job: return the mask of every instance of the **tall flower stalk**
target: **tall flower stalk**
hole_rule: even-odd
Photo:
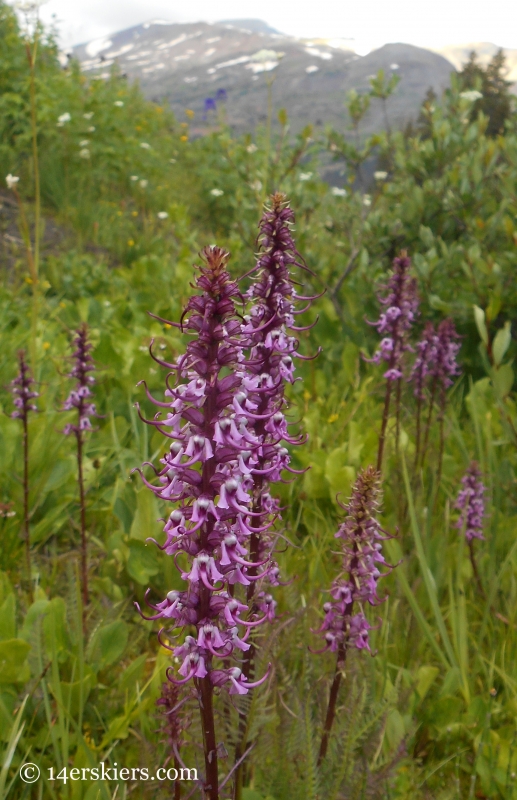
[[[17,377],[11,382],[11,390],[14,397],[15,410],[11,414],[11,418],[21,419],[23,431],[23,535],[30,603],[33,602],[30,532],[29,495],[29,432],[28,425],[29,413],[39,410],[33,401],[40,395],[33,390],[33,380],[28,366],[25,359],[25,353],[21,350],[18,354],[19,371]]]
[[[174,557],[186,586],[185,591],[170,591],[164,600],[153,607],[156,613],[151,618],[189,631],[172,650],[181,663],[176,675],[170,667],[167,678],[178,686],[193,680],[197,695],[202,725],[205,766],[204,793],[209,800],[219,799],[218,755],[213,700],[215,688],[226,687],[231,695],[243,695],[266,680],[268,672],[256,681],[250,681],[236,662],[249,648],[250,630],[269,620],[269,613],[251,610],[246,602],[245,587],[272,574],[275,569],[268,555],[256,561],[249,556],[250,537],[255,533],[266,533],[273,522],[267,521],[256,528],[263,515],[253,511],[253,475],[262,443],[252,428],[257,417],[256,404],[248,395],[244,324],[235,307],[243,300],[238,288],[226,270],[229,254],[216,246],[203,250],[204,261],[195,285],[200,292],[189,299],[179,327],[195,336],[175,364],[154,359],[171,370],[166,380],[165,403],[148,396],[155,405],[166,410],[166,417],[145,421],[159,429],[171,442],[169,452],[162,458],[160,469],[154,468],[158,486],[142,478],[157,497],[176,506],[166,519],[163,550]]]
[[[318,652],[330,651],[336,654],[336,664],[328,702],[318,759],[319,765],[325,757],[335,717],[340,686],[348,648],[353,647],[370,651],[369,638],[370,626],[363,611],[365,603],[374,606],[382,602],[377,593],[377,581],[388,573],[379,571],[380,565],[392,569],[386,562],[382,553],[382,541],[391,538],[382,528],[376,517],[380,501],[380,472],[371,466],[359,473],[354,485],[349,503],[343,507],[346,514],[345,519],[335,535],[342,542],[342,570],[333,583],[330,592],[333,599],[324,604],[325,618],[319,630],[325,636],[325,647]]]
[[[440,322],[436,330],[431,323],[427,323],[421,340],[417,345],[418,354],[410,378],[414,385],[414,393],[417,399],[417,437],[415,466],[419,459],[423,465],[427,450],[434,407],[438,409],[437,416],[440,428],[439,460],[437,484],[440,482],[444,444],[444,422],[448,388],[453,385],[453,379],[460,374],[460,368],[457,362],[457,358],[460,347],[459,336],[451,319],[445,319]],[[429,403],[422,450],[420,455],[421,421],[422,406],[426,393],[426,387],[428,387]]]
[[[483,483],[481,473],[477,462],[472,461],[461,481],[462,487],[456,499],[455,508],[461,512],[456,525],[465,535],[468,545],[471,564],[480,595],[485,598],[484,591],[475,556],[474,545],[474,539],[484,540],[483,525],[485,514],[485,506],[484,497],[486,489]]]
[[[252,533],[249,542],[250,561],[258,564],[268,559],[271,566],[267,576],[261,581],[262,590],[257,592],[257,581],[251,581],[247,588],[247,602],[254,612],[261,611],[273,620],[276,603],[264,584],[278,585],[279,571],[273,555],[276,538],[265,530],[272,517],[280,518],[279,501],[270,494],[270,483],[279,481],[283,470],[294,472],[290,467],[290,456],[285,444],[298,445],[305,441],[303,436],[292,437],[289,433],[284,411],[286,406],[285,385],[294,382],[295,357],[302,357],[297,353],[299,342],[291,333],[307,329],[295,326],[295,317],[307,309],[314,298],[300,297],[295,290],[291,273],[294,268],[307,269],[296,247],[292,233],[294,215],[283,193],[272,194],[270,206],[266,207],[259,225],[258,247],[259,253],[256,266],[248,274],[255,278],[246,296],[251,306],[250,312],[245,318],[244,334],[248,337],[250,348],[242,398],[255,412],[247,427],[262,445],[256,451],[256,465],[252,471],[253,487],[253,512],[256,517],[258,530]],[[248,730],[246,707],[240,710],[240,720],[235,759],[238,763],[246,749]],[[251,680],[254,674],[255,642],[252,631],[249,639],[250,647],[243,656],[243,673]],[[240,797],[244,763],[235,772],[235,799]],[[304,300],[304,308],[296,310],[296,303]],[[249,572],[254,575],[258,569],[254,566]]]
[[[81,572],[83,616],[89,601],[88,560],[88,548],[86,524],[86,503],[84,479],[84,435],[92,429],[90,418],[96,415],[95,405],[91,402],[92,394],[91,387],[96,379],[90,374],[95,368],[91,354],[92,346],[90,342],[87,324],[82,324],[76,332],[73,342],[75,349],[72,355],[73,367],[68,376],[76,381],[75,388],[70,392],[62,407],[63,412],[75,410],[77,415],[77,422],[68,424],[64,427],[63,434],[75,436],[77,448],[76,453],[77,459],[80,514],[81,552]]]
[[[382,472],[384,449],[393,391],[395,386],[397,427],[396,434],[397,447],[400,433],[400,402],[405,353],[412,348],[409,343],[409,334],[418,311],[419,304],[416,280],[410,275],[411,260],[403,250],[399,256],[393,260],[393,272],[388,282],[386,297],[378,296],[379,302],[385,309],[377,322],[371,323],[383,337],[379,347],[371,360],[375,363],[387,362],[388,368],[384,375],[387,381],[386,386],[383,413],[379,438],[377,461],[377,471]]]

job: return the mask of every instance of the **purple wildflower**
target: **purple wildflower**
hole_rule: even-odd
[[[481,474],[477,462],[472,462],[469,466],[461,482],[463,488],[459,493],[455,504],[455,508],[460,510],[461,514],[456,526],[459,530],[464,531],[467,541],[471,542],[474,538],[484,540],[483,529],[483,522],[485,515],[485,509],[484,496],[486,489],[481,479]]]
[[[342,541],[343,567],[341,574],[334,580],[331,591],[332,600],[324,604],[325,617],[320,631],[325,633],[326,646],[324,650],[343,653],[349,645],[370,651],[369,640],[370,626],[364,614],[364,604],[377,605],[382,601],[377,594],[377,581],[388,573],[380,573],[379,566],[386,566],[391,571],[382,554],[382,541],[391,538],[381,527],[376,517],[380,499],[380,474],[371,466],[359,473],[354,485],[349,503],[344,508],[347,515],[335,536]]]
[[[25,544],[25,552],[30,601],[33,602],[31,559],[30,541],[29,486],[29,433],[28,418],[31,411],[39,411],[33,401],[40,395],[33,390],[33,380],[28,366],[25,360],[25,351],[19,351],[18,355],[19,371],[18,375],[11,383],[11,390],[13,395],[15,409],[11,414],[11,418],[21,419],[23,430],[23,536]],[[3,516],[10,516],[9,512]]]
[[[378,297],[380,304],[386,308],[377,322],[371,323],[383,337],[378,350],[370,361],[377,363],[384,361],[388,363],[388,369],[383,376],[389,381],[399,380],[403,375],[403,357],[405,352],[412,349],[408,340],[409,333],[418,312],[419,303],[416,280],[410,276],[411,261],[404,251],[393,262],[393,273],[388,282],[386,297]]]
[[[285,414],[285,384],[294,382],[294,357],[300,357],[297,351],[300,342],[288,332],[305,330],[294,325],[295,316],[305,310],[295,310],[296,300],[302,299],[311,302],[313,298],[300,298],[295,291],[290,271],[294,267],[306,269],[296,248],[291,230],[295,217],[282,193],[276,193],[271,198],[271,207],[265,210],[259,226],[259,255],[256,267],[248,274],[257,275],[246,296],[253,303],[250,314],[245,317],[244,333],[248,335],[251,346],[244,383],[247,402],[253,403],[254,415],[248,426],[263,445],[256,453],[257,463],[252,471],[254,482],[254,512],[268,516],[280,514],[278,501],[270,496],[269,483],[279,481],[283,470],[294,472],[289,465],[291,459],[285,444],[297,445],[305,441],[303,436],[293,437],[289,435]],[[271,538],[264,534],[253,534],[251,541],[251,552],[260,562],[272,548]],[[278,569],[275,564],[268,574],[269,581],[277,583]],[[248,588],[248,597],[254,594],[254,584]],[[274,613],[274,605],[269,603],[268,614]]]
[[[223,88],[219,88],[216,93],[216,97],[215,98],[216,102],[225,102],[227,99],[227,91]]]
[[[83,469],[83,459],[84,433],[93,429],[89,417],[97,416],[95,406],[90,400],[92,393],[90,387],[95,381],[94,377],[90,374],[95,368],[91,354],[92,346],[88,338],[88,326],[84,323],[76,331],[73,343],[75,349],[72,355],[73,367],[67,376],[76,380],[76,385],[63,404],[62,411],[77,410],[77,424],[69,423],[62,429],[65,435],[74,434],[76,439],[80,514],[81,546],[81,567],[83,614],[83,630],[86,631],[86,607],[89,601],[88,578],[88,561],[86,519],[86,498]]]
[[[251,493],[254,483],[252,476],[261,442],[253,432],[255,406],[244,387],[244,363],[242,323],[235,310],[235,303],[242,297],[226,270],[229,253],[212,246],[202,251],[205,263],[195,284],[203,293],[190,298],[182,318],[182,329],[197,334],[176,364],[165,364],[176,372],[178,382],[173,387],[167,379],[166,402],[156,404],[168,409],[166,419],[147,420],[171,440],[170,450],[162,460],[163,468],[156,471],[160,485],[145,484],[160,498],[177,504],[165,523],[166,540],[162,548],[169,555],[187,554],[188,562],[181,574],[188,587],[185,592],[171,591],[165,600],[154,607],[157,613],[152,618],[172,622],[174,627],[194,626],[196,635],[188,635],[173,651],[181,661],[178,678],[169,678],[177,684],[208,677],[214,687],[228,683],[230,694],[244,694],[256,683],[249,683],[236,667],[215,670],[213,658],[227,660],[236,652],[246,652],[250,629],[266,620],[266,615],[248,617],[248,607],[234,596],[236,585],[249,586],[250,582],[265,576],[271,567],[266,561],[250,561],[247,556],[249,539],[255,530]]]
[[[144,483],[161,499],[176,505],[164,523],[165,541],[161,548],[182,563],[181,576],[186,585],[185,591],[171,590],[163,601],[151,607],[156,611],[149,619],[161,619],[165,625],[188,630],[181,643],[170,649],[181,662],[176,676],[170,668],[167,678],[177,686],[193,681],[197,690],[204,734],[206,787],[211,786],[211,797],[217,797],[218,770],[213,701],[214,687],[228,687],[230,695],[243,695],[266,680],[267,674],[254,682],[231,659],[239,661],[249,648],[250,630],[268,620],[270,614],[249,607],[237,590],[265,578],[276,569],[268,556],[256,560],[249,552],[250,537],[257,533],[266,534],[273,521],[253,511],[254,472],[264,443],[254,430],[257,405],[246,384],[248,374],[245,352],[250,336],[243,332],[244,323],[236,310],[236,303],[244,299],[226,269],[229,253],[215,246],[203,250],[204,262],[195,284],[200,293],[191,297],[182,316],[181,329],[195,335],[174,365],[154,357],[157,362],[171,370],[166,380],[165,402],[156,401],[145,387],[149,399],[167,412],[164,419],[158,413],[153,420],[146,420],[171,441],[169,452],[161,459],[162,469],[154,469],[159,485],[153,485],[142,476]],[[273,443],[269,474],[278,465]],[[271,418],[272,426],[281,424]]]
[[[457,356],[460,349],[459,336],[451,319],[446,319],[441,321],[436,331],[431,322],[427,323],[421,340],[417,345],[418,354],[413,367],[410,379],[414,384],[414,393],[417,398],[423,399],[425,385],[428,378],[433,382],[433,391],[440,387],[442,395],[453,383],[453,379],[461,372],[457,360]]]
[[[391,538],[381,527],[376,517],[380,499],[380,472],[371,466],[359,473],[353,488],[350,501],[344,508],[347,516],[336,534],[343,544],[343,569],[334,581],[330,592],[333,599],[324,604],[325,617],[319,631],[325,634],[325,647],[318,652],[332,651],[336,653],[336,664],[330,692],[318,759],[319,765],[325,757],[336,712],[340,684],[348,647],[353,646],[360,650],[367,649],[370,653],[369,636],[370,626],[364,612],[364,604],[377,605],[382,601],[377,592],[377,581],[393,569],[386,562],[382,553],[382,541]],[[387,566],[388,572],[380,573],[379,566]]]
[[[421,340],[416,344],[417,355],[411,373],[409,380],[414,386],[414,395],[420,401],[424,399],[424,392],[428,377],[431,375],[432,369],[436,358],[437,344],[437,336],[433,324],[427,321]]]
[[[32,401],[40,395],[32,389],[33,381],[28,364],[25,360],[25,352],[20,350],[18,354],[19,372],[17,376],[11,383],[11,388],[15,410],[11,413],[11,417],[21,419],[24,424],[27,422],[29,412],[33,411],[37,412],[38,408]]]
[[[94,404],[89,401],[92,396],[90,387],[96,381],[90,373],[95,369],[93,359],[90,354],[92,346],[88,339],[88,326],[84,324],[77,330],[74,341],[75,350],[72,355],[74,363],[72,370],[68,373],[68,377],[73,378],[77,381],[76,386],[71,392],[63,404],[62,411],[77,410],[78,418],[77,424],[67,424],[62,432],[66,435],[73,434],[80,436],[82,432],[92,430],[90,417],[97,416]]]
[[[431,370],[431,375],[438,382],[444,394],[446,389],[453,385],[453,378],[457,376],[460,372],[460,368],[457,362],[457,356],[460,349],[461,345],[458,341],[460,337],[456,331],[453,320],[448,318],[440,322],[437,332],[437,343],[435,360]]]

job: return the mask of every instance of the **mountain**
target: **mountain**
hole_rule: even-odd
[[[364,90],[369,88],[369,78],[382,68],[388,76],[394,73],[400,76],[400,82],[393,97],[388,100],[389,124],[400,127],[418,114],[419,107],[430,86],[439,94],[449,83],[452,64],[440,54],[406,44],[389,44],[364,56],[358,56],[344,40],[302,40],[277,32],[259,20],[236,20],[211,24],[205,22],[178,24],[156,20],[114,34],[108,39],[96,40],[74,48],[73,55],[80,61],[84,72],[94,78],[107,78],[112,65],[117,63],[122,73],[132,80],[138,79],[145,95],[159,102],[168,102],[181,120],[186,108],[196,111],[192,133],[203,133],[212,120],[203,120],[205,100],[224,90],[227,96],[226,111],[229,122],[239,132],[251,130],[266,118],[268,103],[268,84],[272,82],[273,107],[287,109],[292,130],[297,130],[309,123],[319,126],[329,123],[340,128],[348,124],[344,104],[346,94],[350,89]],[[374,102],[364,121],[364,132],[372,132],[384,126],[381,104]]]

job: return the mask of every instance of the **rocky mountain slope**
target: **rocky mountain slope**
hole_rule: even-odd
[[[226,111],[230,124],[238,131],[250,130],[267,117],[268,84],[271,84],[274,109],[286,108],[293,131],[309,123],[319,126],[329,123],[340,128],[347,124],[344,102],[346,93],[353,88],[360,91],[369,87],[368,79],[382,68],[388,76],[396,72],[401,78],[394,96],[388,102],[389,122],[394,126],[402,126],[417,115],[420,104],[430,86],[439,94],[449,81],[453,65],[440,54],[406,44],[389,44],[362,57],[354,53],[349,42],[342,40],[300,40],[277,32],[258,20],[243,20],[213,24],[205,23],[172,24],[157,20],[116,33],[108,39],[93,41],[74,48],[74,56],[79,59],[86,74],[98,78],[106,78],[115,62],[131,80],[138,79],[146,96],[160,102],[168,102],[182,120],[186,107],[195,110],[195,131],[201,133],[210,125],[213,112],[205,99],[226,96]],[[381,104],[373,103],[364,124],[364,132],[374,131],[384,126]]]

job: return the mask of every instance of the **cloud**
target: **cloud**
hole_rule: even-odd
[[[260,18],[285,33],[306,38],[335,36],[375,42],[401,41],[423,46],[489,41],[506,48],[517,48],[517,30],[508,24],[508,0],[452,0],[389,0],[363,0],[359,3],[341,2],[334,0],[283,0],[226,0],[192,0],[187,4],[178,4],[165,0],[50,0],[41,10],[42,20],[49,22],[54,13],[64,42],[68,45],[106,36],[117,31],[156,18],[179,22],[203,20],[214,21],[214,12],[218,19],[247,18]]]

